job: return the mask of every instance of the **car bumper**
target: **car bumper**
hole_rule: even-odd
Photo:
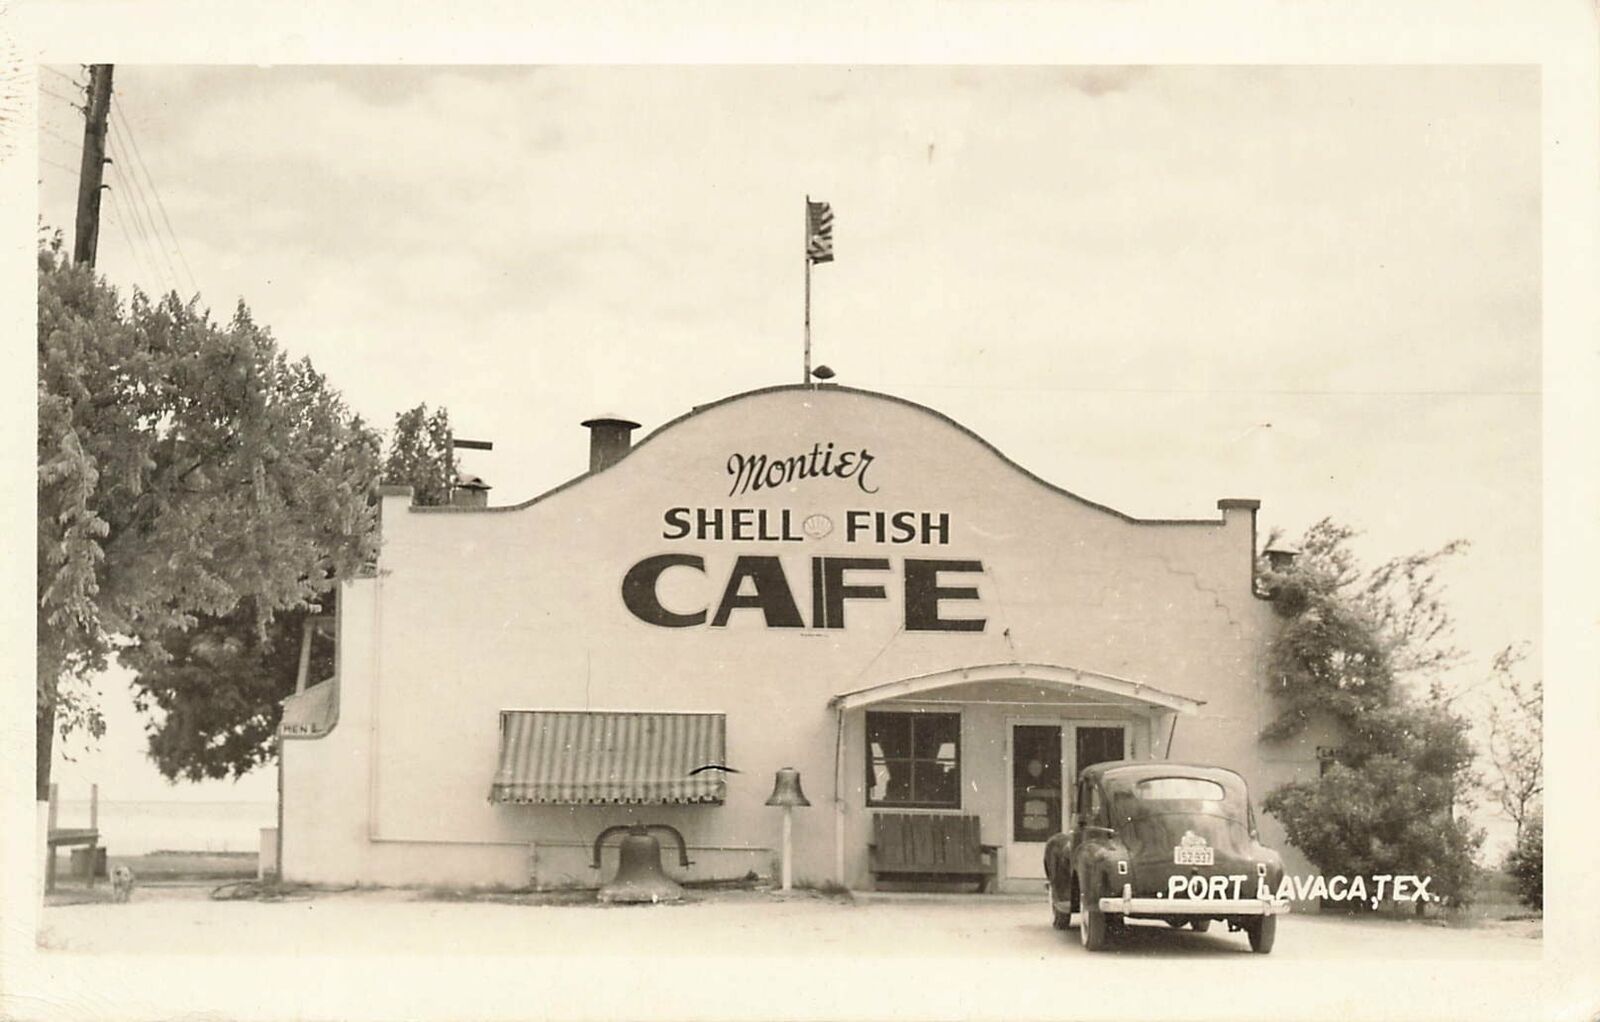
[[[1131,885],[1125,885],[1121,896],[1099,898],[1100,911],[1127,915],[1182,916],[1276,915],[1290,912],[1289,901],[1263,898],[1225,899],[1174,899],[1147,897],[1133,897]]]

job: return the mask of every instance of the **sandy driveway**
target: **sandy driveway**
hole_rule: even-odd
[[[225,948],[234,953],[315,955],[328,953],[552,955],[583,953],[610,956],[798,956],[863,955],[928,958],[951,956],[1086,958],[1074,931],[1052,930],[1043,897],[866,898],[851,902],[800,894],[786,899],[760,891],[699,894],[689,903],[646,907],[514,904],[422,900],[409,890],[328,893],[286,902],[211,901],[206,887],[146,888],[129,904],[61,905],[45,910],[43,947],[65,952],[192,954]],[[1511,929],[1457,929],[1399,921],[1292,915],[1282,918],[1274,959],[1538,958],[1541,944]],[[1154,957],[1238,956],[1249,952],[1243,934],[1228,934],[1220,923],[1203,935],[1155,924],[1136,926],[1112,953],[1094,956],[1110,968]]]
[[[1542,943],[1507,927],[1465,930],[1394,921],[1285,916],[1273,955],[1251,955],[1241,934],[1178,932],[1159,924],[1136,927],[1119,949],[1092,955],[1079,948],[1076,931],[1053,931],[1042,897],[910,897],[840,901],[805,895],[787,899],[760,892],[722,892],[677,906],[613,907],[420,900],[414,891],[360,891],[272,903],[207,900],[208,888],[144,888],[131,904],[56,905],[45,910],[42,947],[4,993],[8,1019],[475,1019],[1024,1019],[1357,1018],[1380,1008],[1388,1017],[1470,1019],[1554,1017],[1529,998],[1559,996]]]

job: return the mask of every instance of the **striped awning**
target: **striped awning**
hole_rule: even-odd
[[[499,764],[489,797],[491,802],[531,804],[619,804],[722,803],[726,788],[722,769],[694,771],[699,768],[724,766],[726,717],[719,713],[502,710],[500,720]]]

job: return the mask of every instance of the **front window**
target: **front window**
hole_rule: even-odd
[[[956,713],[912,712],[867,712],[866,717],[867,747],[867,805],[942,808],[960,808],[960,715]]]

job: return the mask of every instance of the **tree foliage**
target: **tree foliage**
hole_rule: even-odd
[[[170,654],[165,642],[206,617],[245,614],[258,637],[264,637],[279,613],[314,606],[331,581],[360,569],[374,554],[372,490],[379,453],[378,440],[306,359],[291,361],[241,303],[226,324],[173,294],[155,301],[136,289],[125,303],[114,288],[65,258],[58,239],[40,248],[38,263],[38,668],[39,782],[41,797],[47,788],[51,750],[57,730],[101,729],[91,681],[120,647],[136,642],[149,663]]]
[[[1525,647],[1509,646],[1496,654],[1491,666],[1492,693],[1488,713],[1488,737],[1489,757],[1495,772],[1487,786],[1507,815],[1515,822],[1519,843],[1528,822],[1539,815],[1543,789],[1543,701],[1542,678],[1524,679],[1518,676],[1517,668],[1526,655]]]
[[[397,415],[391,437],[389,451],[383,467],[383,483],[390,485],[410,485],[413,489],[413,502],[419,505],[430,506],[448,503],[456,480],[452,444],[453,436],[447,410],[440,408],[430,414],[425,403]]]
[[[152,656],[148,646],[137,642],[121,652],[119,660],[134,671],[135,705],[147,717],[147,756],[168,780],[239,777],[272,760],[276,750],[276,734],[282,713],[281,700],[296,690],[303,630],[311,619],[329,610],[338,590],[328,591],[318,605],[279,613],[264,633],[256,627],[254,608],[243,602],[231,615],[201,616],[191,628],[167,630],[159,635],[160,656]],[[334,668],[330,642],[312,642],[308,675],[313,681],[331,676]]]
[[[135,670],[136,703],[148,716],[148,755],[167,779],[197,780],[241,776],[274,759],[283,700],[296,691],[304,629],[313,617],[329,618],[335,611],[337,588],[331,589],[306,606],[277,616],[264,633],[255,628],[253,610],[246,601],[228,615],[201,615],[190,628],[166,630],[157,636],[161,655],[150,656],[141,642],[122,652],[121,661]],[[429,414],[424,404],[397,415],[381,477],[382,483],[413,486],[416,503],[428,505],[449,502],[451,435],[446,409]],[[335,670],[332,642],[314,629],[309,646],[308,679],[313,683],[331,676]]]
[[[1469,899],[1482,832],[1460,817],[1472,790],[1474,750],[1467,737],[1468,721],[1452,710],[1436,674],[1461,656],[1449,641],[1451,623],[1438,574],[1444,562],[1465,548],[1459,541],[1429,552],[1392,559],[1370,571],[1362,569],[1350,549],[1353,530],[1325,519],[1306,532],[1298,559],[1285,571],[1262,570],[1263,585],[1282,623],[1269,657],[1280,711],[1262,732],[1266,740],[1290,739],[1319,717],[1336,722],[1344,740],[1318,780],[1292,783],[1270,793],[1263,806],[1283,823],[1291,842],[1325,873],[1409,873],[1433,875],[1434,892],[1457,904]]]
[[[1419,874],[1433,877],[1431,891],[1458,905],[1468,901],[1477,870],[1473,860],[1482,835],[1454,818],[1450,777],[1427,771],[1403,755],[1386,754],[1372,757],[1357,767],[1334,761],[1316,783],[1291,784],[1269,794],[1264,807],[1283,822],[1291,842],[1325,873],[1362,876]]]
[[[1543,826],[1542,809],[1535,808],[1519,832],[1517,842],[1506,858],[1505,868],[1512,878],[1520,900],[1531,909],[1542,910],[1542,892],[1544,875],[1543,862]]]
[[[1449,642],[1452,623],[1443,600],[1439,572],[1444,562],[1466,549],[1465,541],[1454,541],[1435,551],[1394,558],[1369,571],[1362,570],[1349,546],[1356,533],[1348,527],[1324,518],[1312,526],[1300,541],[1300,552],[1290,570],[1279,573],[1263,562],[1259,574],[1282,623],[1272,648],[1269,667],[1282,709],[1263,734],[1267,739],[1284,739],[1296,734],[1321,712],[1358,729],[1367,714],[1393,703],[1397,676],[1429,677],[1459,661],[1461,652]]]

